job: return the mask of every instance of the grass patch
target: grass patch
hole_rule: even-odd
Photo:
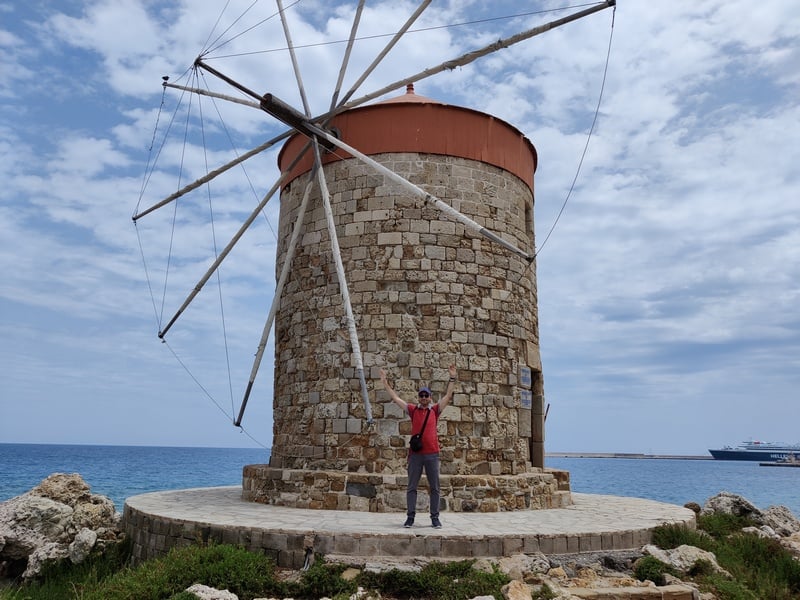
[[[0,591],[0,600],[159,600],[185,596],[184,590],[195,583],[229,590],[239,596],[240,600],[276,593],[281,595],[285,586],[275,578],[273,565],[265,556],[251,553],[235,547],[222,545],[206,546],[194,545],[170,551],[166,556],[146,562],[135,568],[124,566],[129,556],[129,549],[122,548],[78,565],[72,565],[67,561],[51,566],[43,572],[41,578],[21,586]]]
[[[447,563],[432,563],[427,565],[420,571],[403,571],[395,569],[379,573],[363,572],[359,578],[359,582],[364,588],[387,592],[398,598],[409,599],[420,599],[462,600],[483,595],[493,595],[497,598],[502,598],[501,588],[511,580],[495,568],[491,574],[473,568],[474,560]]]
[[[129,558],[129,547],[122,547],[106,556],[99,556],[80,565],[64,563],[50,567],[39,580],[11,588],[0,590],[0,600],[194,600],[194,596],[185,592],[186,588],[197,583],[220,589],[227,589],[243,600],[259,597],[290,597],[301,599],[333,598],[337,600],[350,597],[360,586],[399,598],[463,600],[481,595],[502,596],[500,590],[510,579],[496,570],[488,573],[472,569],[473,561],[434,563],[417,572],[394,570],[378,573],[363,572],[352,581],[340,577],[346,566],[327,564],[319,558],[297,581],[286,582],[279,580],[273,563],[263,555],[228,545],[193,545],[174,549],[162,557],[147,561],[134,568],[124,566]],[[542,599],[553,597],[544,592]]]
[[[555,592],[545,583],[541,585],[539,589],[532,592],[532,600],[554,600],[557,596]]]
[[[125,569],[104,581],[102,585],[84,596],[83,600],[156,600],[170,597],[183,591],[195,582],[220,589],[227,589],[243,600],[259,596],[265,592],[282,594],[284,587],[275,577],[274,564],[263,555],[256,554],[228,545],[213,545],[205,546],[194,545],[171,550],[166,556],[146,562],[134,569]]]
[[[681,524],[671,524],[658,527],[653,531],[652,539],[652,543],[662,549],[674,549],[681,545],[688,545],[697,547],[707,551],[712,551],[715,546],[714,538],[702,532],[687,527]]]
[[[744,517],[723,513],[711,513],[697,517],[698,528],[716,539],[723,538],[739,531],[745,527],[756,525],[751,519]]]
[[[41,570],[41,575],[35,580],[20,586],[14,586],[0,590],[0,600],[71,600],[82,597],[85,591],[97,587],[106,579],[123,569],[130,559],[131,545],[129,540],[108,546],[104,553],[94,552],[81,563],[74,566],[68,559],[57,562],[46,563]]]
[[[358,584],[356,580],[348,581],[340,577],[346,566],[337,564],[325,564],[323,560],[316,560],[307,571],[303,572],[301,581],[289,588],[289,595],[295,597],[306,597],[313,598],[330,597],[335,598],[343,595],[348,598],[357,591]]]
[[[740,529],[754,524],[746,518],[723,514],[710,514],[698,518],[698,532],[679,525],[667,525],[656,528],[653,533],[653,543],[664,549],[670,549],[686,544],[714,553],[720,566],[731,574],[731,579],[715,572],[711,564],[706,561],[698,561],[690,571],[688,575],[705,590],[711,591],[721,600],[787,600],[800,598],[800,563],[778,541],[761,537],[752,533],[742,533]]]
[[[645,556],[635,562],[634,571],[634,576],[641,581],[649,580],[659,586],[665,585],[665,573],[675,574],[673,569],[668,565],[652,556]]]
[[[754,591],[771,591],[763,596],[779,600],[786,598],[798,598],[800,594],[800,563],[775,540],[760,537],[755,534],[731,534],[718,549],[717,554],[718,560],[736,579]]]

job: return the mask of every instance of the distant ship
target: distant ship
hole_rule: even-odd
[[[709,449],[710,454],[717,460],[756,461],[776,461],[784,459],[792,455],[800,455],[800,444],[787,444],[750,440],[742,443],[735,447],[727,446],[721,449]]]

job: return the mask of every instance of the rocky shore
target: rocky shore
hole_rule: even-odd
[[[121,516],[107,497],[93,494],[79,474],[57,474],[50,476],[28,492],[0,504],[0,576],[7,580],[26,581],[36,578],[45,564],[52,561],[68,561],[77,565],[93,552],[101,552],[108,546],[122,540]],[[660,586],[649,580],[641,581],[634,576],[637,563],[649,556],[671,567],[671,572],[688,574],[700,560],[719,573],[726,574],[713,554],[687,544],[668,551],[649,544],[636,551],[549,556],[539,553],[477,560],[472,568],[490,572],[497,568],[512,580],[502,591],[506,600],[525,600],[540,597],[546,586],[554,595],[546,596],[563,600],[592,599],[596,600],[627,599],[713,600],[713,595],[703,594],[691,583],[679,576],[667,575]],[[721,491],[702,506],[692,503],[686,505],[699,515],[722,513],[747,518],[753,525],[742,530],[776,541],[800,561],[800,522],[786,507],[774,506],[762,511],[740,496]],[[353,579],[364,571],[385,571],[391,569],[422,569],[429,559],[420,558],[411,563],[400,563],[379,557],[359,562],[348,556],[326,556],[325,561],[348,565],[342,576]],[[234,594],[197,584],[187,590],[198,598],[209,600],[239,600]],[[354,594],[353,599],[380,598],[364,591]],[[298,572],[285,571],[282,576],[289,578],[300,576]],[[488,600],[492,597],[477,597],[472,600]]]
[[[45,563],[67,559],[74,564],[80,563],[95,549],[99,550],[122,539],[120,524],[121,515],[115,509],[114,503],[107,497],[91,493],[89,486],[80,475],[55,473],[49,476],[31,490],[21,495],[0,503],[0,578],[28,580],[37,576]]]

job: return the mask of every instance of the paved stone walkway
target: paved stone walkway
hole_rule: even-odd
[[[273,553],[279,565],[294,566],[303,556],[305,546],[312,542],[315,552],[364,556],[430,556],[449,557],[507,556],[521,552],[554,554],[635,549],[649,542],[653,528],[664,523],[681,523],[694,528],[695,512],[679,506],[636,498],[572,493],[574,506],[558,509],[484,513],[441,513],[442,529],[432,529],[427,515],[417,515],[417,524],[411,529],[402,528],[405,514],[295,509],[241,501],[241,488],[236,486],[157,492],[130,497],[125,502],[125,525],[134,542],[135,555],[144,559],[164,552],[173,546],[191,542],[201,536]]]

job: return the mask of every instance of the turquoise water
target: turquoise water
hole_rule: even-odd
[[[110,497],[114,502],[117,510],[121,511],[126,497],[151,491],[227,485],[241,485],[244,464],[266,463],[269,459],[269,451],[262,449],[196,448],[176,447],[68,445],[0,444],[0,501],[25,493],[53,472],[79,473],[90,486],[92,492]]]
[[[247,464],[267,463],[269,451],[261,449],[189,448],[130,446],[0,444],[0,501],[24,493],[53,472],[80,473],[95,493],[109,496],[120,511],[126,497],[151,491],[241,484],[242,467]],[[547,466],[570,471],[573,491],[647,498],[681,505],[690,501],[702,504],[710,497],[723,490],[740,494],[762,509],[772,505],[784,505],[800,517],[800,468],[767,468],[751,462],[696,460],[571,458],[547,458]]]
[[[639,497],[682,505],[691,501],[702,505],[707,499],[721,491],[728,491],[743,496],[759,508],[765,509],[771,505],[784,505],[800,518],[800,468],[761,467],[757,462],[739,461],[596,458],[547,458],[546,466],[570,471],[572,491],[579,492]]]

